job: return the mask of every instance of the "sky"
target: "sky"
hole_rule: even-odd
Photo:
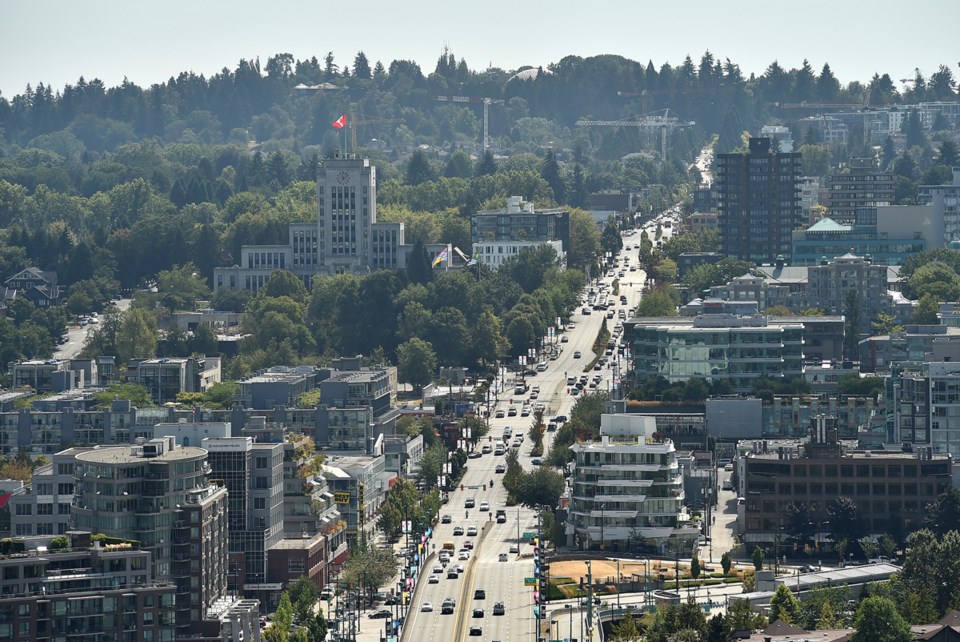
[[[526,0],[365,0],[361,2],[273,0],[0,0],[0,95],[9,99],[41,81],[57,90],[82,78],[98,78],[111,87],[127,79],[144,87],[187,71],[209,76],[225,68],[234,69],[241,58],[265,60],[276,53],[291,53],[295,59],[321,59],[331,50],[337,63],[351,65],[356,52],[363,50],[370,61],[415,60],[429,74],[445,47],[476,71],[492,66],[510,70],[525,66],[545,66],[569,55],[615,54],[643,62],[680,64],[688,53],[697,63],[705,50],[739,64],[745,75],[762,73],[774,59],[787,68],[799,67],[805,57],[818,72],[827,61],[841,82],[868,81],[875,72],[889,73],[898,87],[919,68],[927,78],[944,63],[960,78],[960,52],[955,35],[960,19],[960,2],[953,0],[811,0],[787,3],[782,0],[676,0],[667,3],[644,0],[596,0],[589,2]]]

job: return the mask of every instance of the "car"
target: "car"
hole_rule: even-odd
[[[455,610],[455,602],[452,598],[448,598],[441,604],[441,614],[453,614]]]
[[[492,452],[492,447],[490,444],[486,444],[482,447],[481,452],[484,454],[488,454]]]
[[[490,510],[489,503],[487,502],[481,502],[479,509],[482,512],[487,512]]]
[[[515,407],[511,407],[507,413],[509,417],[513,417],[517,416],[518,413],[516,408]]]
[[[495,602],[493,609],[493,616],[501,616],[505,615],[505,606],[503,602]]]
[[[724,466],[724,470],[727,472],[732,472],[734,468],[732,463],[728,463]]]
[[[474,625],[469,628],[469,636],[482,636],[483,634],[482,627]]]
[[[392,617],[392,611],[389,609],[380,609],[369,614],[368,617],[370,619],[383,619]]]
[[[433,573],[443,573],[444,570],[442,565],[440,564],[435,564],[432,570]]]
[[[498,409],[495,414],[496,419],[497,418],[504,418],[506,413],[503,409]]]
[[[563,415],[557,415],[557,416],[553,418],[553,421],[559,424],[564,423],[568,420],[567,416]]]
[[[535,466],[541,466],[543,461],[539,458],[535,458],[530,462]]]
[[[518,554],[519,552],[519,545],[517,544],[512,544],[509,549],[509,553],[514,554]]]
[[[435,584],[439,583],[439,576],[435,574],[433,574],[428,577],[428,584]],[[442,568],[441,571],[442,573]]]
[[[464,530],[462,526],[455,526],[453,530],[453,535],[456,536],[461,536],[464,534]]]
[[[423,612],[433,612],[433,604],[430,602],[425,602],[421,604],[421,607],[420,611]]]
[[[474,608],[472,612],[472,617],[475,618],[483,618],[484,616],[484,609],[482,608]]]
[[[458,559],[462,561],[466,561],[469,560],[470,555],[469,551],[461,551],[458,555]]]
[[[484,589],[482,588],[476,588],[474,594],[474,599],[477,600],[482,600],[486,598],[486,594]]]
[[[475,525],[471,525],[467,527],[466,535],[469,536],[477,536],[477,528]]]
[[[464,549],[471,550],[475,549],[474,548],[474,542],[471,540],[465,540],[463,544]]]
[[[462,574],[464,571],[464,567],[462,564],[458,564],[455,568],[458,574]]]
[[[508,554],[504,553],[501,553],[498,558],[499,563],[500,562],[508,562],[509,558]]]
[[[477,459],[482,457],[482,453],[477,451],[471,451],[468,455],[468,459]]]
[[[471,497],[465,500],[465,508],[474,508],[475,506],[475,498]]]
[[[569,338],[565,335],[563,335],[560,340],[562,344],[563,343],[567,343],[569,342]]]
[[[452,516],[448,514],[444,514],[441,518],[441,523],[445,524],[449,524],[452,523]]]
[[[451,567],[447,572],[447,576],[446,576],[448,580],[453,579],[457,579],[459,578],[459,574],[454,567]]]
[[[500,474],[505,473],[507,467],[503,464],[498,464],[495,469],[495,473]]]
[[[525,406],[521,411],[520,416],[523,417],[529,417],[531,413],[531,411],[529,407]]]
[[[582,351],[575,351],[574,354],[574,358],[576,359],[580,359],[582,355],[581,352]]]

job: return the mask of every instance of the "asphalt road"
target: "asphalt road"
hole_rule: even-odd
[[[84,326],[74,324],[67,327],[67,342],[59,346],[54,352],[53,359],[74,359],[84,347],[86,340],[88,334],[98,327],[97,323]],[[133,299],[121,299],[117,301],[116,308],[123,312],[128,309]]]
[[[522,533],[536,531],[536,518],[533,510],[515,507],[507,508],[507,523],[492,523],[482,539],[477,536],[453,536],[454,526],[481,528],[484,522],[492,520],[496,509],[505,507],[506,494],[502,486],[502,476],[494,472],[496,464],[504,460],[488,453],[477,459],[470,459],[463,480],[463,491],[459,486],[449,494],[449,502],[440,512],[451,516],[452,524],[437,524],[430,552],[437,553],[445,541],[453,541],[458,552],[467,539],[477,545],[467,561],[458,560],[456,553],[450,565],[464,564],[464,572],[455,579],[447,579],[446,573],[438,574],[438,583],[430,584],[427,579],[438,562],[432,557],[414,594],[403,635],[404,642],[444,642],[468,639],[506,641],[533,634],[534,627],[532,587],[524,586],[524,578],[533,576],[532,549]],[[572,318],[576,327],[556,336],[557,345],[563,349],[556,360],[546,360],[547,370],[525,380],[530,387],[539,386],[539,396],[531,403],[542,402],[545,406],[545,420],[561,414],[569,417],[576,398],[568,393],[567,376],[580,376],[593,358],[592,345],[606,316],[602,310],[583,316],[579,305]],[[489,438],[496,442],[509,425],[514,435],[523,434],[525,439],[519,449],[520,461],[526,470],[532,470],[531,442],[526,436],[534,417],[520,417],[520,410],[530,394],[515,395],[512,375],[508,375],[502,390],[491,406]],[[615,312],[637,305],[646,275],[639,270],[632,272],[626,267],[619,292],[627,297],[627,303],[621,306],[618,295],[607,297],[616,303],[613,319],[606,321],[612,331],[618,320]],[[601,375],[596,390],[607,390],[610,385],[616,359],[611,358],[611,363],[589,372],[589,377]],[[441,604],[447,597],[457,600],[454,615],[441,615]],[[626,248],[621,254],[621,266],[625,257],[636,267],[638,251]],[[500,600],[505,604],[505,616],[492,616],[493,605]],[[496,418],[496,411],[502,409],[506,414],[512,406],[517,409],[517,416]],[[624,238],[625,248],[639,244],[639,235]],[[473,638],[467,635],[471,625],[481,626],[482,634]],[[545,433],[545,452],[549,451],[554,434]],[[477,588],[486,590],[486,599],[473,600]],[[468,510],[463,503],[468,497],[474,499],[476,507]],[[475,607],[484,608],[483,617],[472,617]],[[432,603],[433,612],[421,612],[424,602]],[[490,512],[478,511],[482,502],[489,502]],[[509,553],[511,545],[519,545],[519,553]],[[617,276],[602,278],[609,285]],[[507,554],[507,562],[499,561],[501,554]],[[562,344],[560,337],[565,335],[568,340]],[[481,441],[478,448],[492,441]]]

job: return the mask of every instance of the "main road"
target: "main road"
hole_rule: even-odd
[[[469,461],[461,484],[449,493],[449,501],[441,510],[441,515],[450,515],[450,523],[438,523],[434,530],[429,558],[412,598],[402,637],[403,642],[446,642],[466,639],[472,626],[480,627],[479,640],[511,640],[534,635],[533,588],[524,584],[524,579],[533,577],[532,547],[524,534],[536,532],[536,513],[525,507],[506,507],[506,496],[501,475],[494,471],[504,458],[488,453]],[[527,471],[534,468],[530,441],[526,436],[534,418],[519,416],[524,402],[545,404],[544,421],[561,414],[569,416],[576,398],[568,393],[567,376],[601,376],[594,390],[607,390],[611,384],[615,354],[605,366],[587,369],[594,356],[592,348],[606,315],[601,309],[584,316],[581,309],[586,305],[586,290],[583,299],[571,317],[574,327],[556,335],[556,346],[560,351],[555,360],[546,359],[546,370],[525,378],[527,386],[540,388],[537,400],[529,400],[529,393],[514,395],[515,383],[511,374],[491,408],[489,438],[479,442],[477,449],[500,440],[506,427],[510,427],[513,435],[525,435],[518,452],[521,464]],[[624,238],[624,248],[619,257],[620,266],[603,277],[614,317],[606,321],[611,331],[619,321],[617,313],[637,305],[645,278],[637,263],[638,235]],[[446,542],[453,542],[455,551],[446,568],[441,567],[436,555]],[[457,600],[454,614],[442,615],[441,606],[446,598]],[[455,579],[448,579],[447,570],[459,564],[465,568]],[[468,541],[474,546],[467,560],[459,560],[460,552]],[[507,523],[497,524],[494,517],[497,509],[506,509]],[[493,607],[496,602],[503,602],[505,614],[493,616]],[[549,452],[554,433],[546,432],[544,442],[545,452]],[[611,292],[612,280],[620,279],[620,290],[616,296]],[[474,599],[478,588],[485,592],[484,599]],[[456,526],[464,529],[464,535],[454,536]],[[511,406],[517,410],[517,416],[507,416]],[[473,617],[475,608],[483,609],[482,616]],[[477,528],[477,535],[467,535],[471,526]],[[626,257],[636,270],[631,272],[625,263]],[[432,605],[432,611],[421,611],[425,603]],[[488,503],[489,511],[479,511],[483,502]],[[496,418],[496,410],[504,410],[504,418]],[[472,509],[465,506],[469,498],[476,504]],[[626,303],[620,304],[619,294],[626,296]],[[600,294],[598,282],[590,285]],[[435,583],[430,582],[430,575],[436,575]]]

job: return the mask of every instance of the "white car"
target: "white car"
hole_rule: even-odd
[[[469,525],[466,532],[467,536],[477,536],[477,527],[474,525]]]
[[[424,602],[421,606],[421,612],[433,612],[433,606],[431,602]]]
[[[431,584],[438,584],[439,582],[439,576],[437,575],[430,575],[428,579],[428,583]]]
[[[487,512],[490,510],[488,502],[481,502],[479,509],[482,512]]]
[[[458,556],[458,560],[463,561],[468,561],[470,556],[469,551],[465,550],[464,550],[459,552]]]

